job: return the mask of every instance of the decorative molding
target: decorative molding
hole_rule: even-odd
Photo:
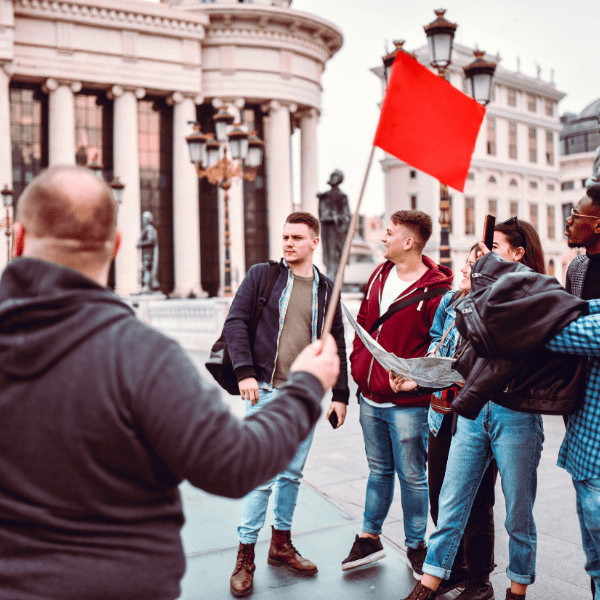
[[[138,55],[137,49],[138,43],[138,39],[139,33],[134,31],[123,30],[121,39],[122,43],[122,54],[125,59],[136,60]]]
[[[117,84],[112,86],[108,91],[107,89],[106,95],[109,100],[113,100],[122,97],[126,92],[133,93],[138,100],[140,100],[145,97],[147,91],[143,88],[138,88],[123,86]]]
[[[183,101],[186,96],[182,93],[178,91],[176,91],[166,97],[166,101],[167,105],[172,106],[178,104],[179,104]]]
[[[47,94],[56,91],[60,86],[64,86],[69,88],[72,93],[77,93],[81,91],[82,87],[82,83],[79,81],[66,80],[62,79],[57,79],[50,77],[42,84],[42,91]]]
[[[91,0],[14,0],[15,17],[22,15],[56,21],[67,21],[71,23],[85,23],[95,26],[144,31],[148,31],[157,34],[179,37],[189,37],[199,39],[203,39],[205,35],[205,27],[209,22],[207,17],[202,14],[178,11],[177,18],[173,18],[174,11],[160,5],[149,4],[147,8],[136,10],[119,8],[119,3],[114,1],[102,2],[98,1],[96,6]]]

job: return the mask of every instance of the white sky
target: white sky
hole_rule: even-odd
[[[600,95],[600,0],[444,0],[439,3],[413,0],[292,0],[291,9],[310,13],[330,21],[343,31],[344,46],[329,62],[323,75],[322,113],[319,126],[319,172],[320,192],[328,189],[326,182],[330,173],[338,167],[345,173],[345,180],[342,187],[354,207],[360,190],[379,114],[378,103],[382,100],[379,79],[369,69],[379,65],[387,44],[391,50],[393,39],[405,39],[407,50],[426,44],[423,26],[435,19],[434,8],[447,8],[446,18],[458,24],[456,41],[467,46],[476,46],[493,54],[500,51],[502,67],[516,71],[518,56],[523,74],[536,76],[536,63],[541,66],[541,79],[549,82],[552,68],[557,89],[568,94],[559,105],[559,115],[567,111],[577,113]],[[374,216],[383,212],[383,177],[379,163],[383,153],[377,150],[360,212]]]

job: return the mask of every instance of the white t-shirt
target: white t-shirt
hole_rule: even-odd
[[[407,290],[411,286],[417,281],[404,281],[399,279],[396,268],[392,268],[385,282],[381,298],[380,305],[379,316],[383,315],[389,308],[392,302]],[[365,398],[364,399],[367,403],[378,408],[386,408],[396,406],[392,403],[377,403],[369,399]]]
[[[389,308],[393,301],[406,291],[411,286],[416,282],[416,280],[410,281],[404,281],[399,279],[396,268],[392,268],[385,282],[381,298],[380,305],[379,316],[383,315]]]

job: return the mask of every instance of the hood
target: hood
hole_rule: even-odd
[[[33,377],[42,373],[98,330],[116,321],[134,315],[133,310],[108,289],[103,287],[76,271],[51,263],[29,258],[19,258],[10,263],[5,269],[0,282],[0,371],[9,376],[19,378]]]

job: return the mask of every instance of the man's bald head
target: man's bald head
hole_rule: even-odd
[[[110,187],[87,168],[72,166],[55,166],[45,170],[32,180],[19,198],[15,220],[22,225],[25,237],[23,254],[85,271],[89,266],[96,268],[103,264],[109,264],[114,249],[117,211],[117,206]]]

